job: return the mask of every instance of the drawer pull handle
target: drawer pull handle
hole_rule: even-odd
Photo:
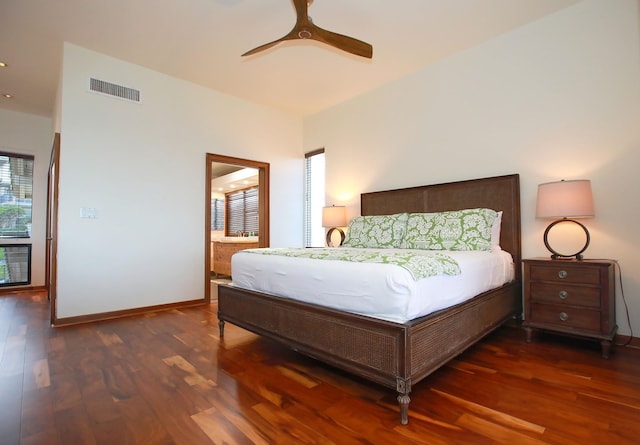
[[[566,321],[569,317],[567,313],[563,312],[562,311],[559,315],[560,320],[562,321]]]
[[[568,274],[566,270],[561,270],[558,272],[558,276],[561,280],[562,279],[566,278]]]
[[[568,292],[564,290],[561,290],[558,295],[560,299],[564,300],[565,299],[568,297]]]

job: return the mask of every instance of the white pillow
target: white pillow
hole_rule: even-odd
[[[500,245],[501,223],[502,216],[503,212],[499,211],[492,225],[491,232],[491,243],[492,251],[498,251],[502,250]]]

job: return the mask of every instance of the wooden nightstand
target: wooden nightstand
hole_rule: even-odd
[[[527,342],[531,342],[533,329],[536,328],[598,339],[601,341],[602,356],[608,358],[617,328],[615,320],[615,281],[614,277],[615,265],[614,261],[606,260],[553,260],[545,258],[523,259],[524,267],[523,283],[524,289],[524,323]]]

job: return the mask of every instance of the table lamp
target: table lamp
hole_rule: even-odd
[[[590,235],[586,227],[575,219],[595,216],[590,180],[563,180],[538,185],[536,211],[536,218],[558,218],[547,227],[543,237],[545,246],[552,254],[551,259],[575,258],[579,260],[583,258],[582,254],[590,244]],[[584,245],[578,252],[570,254],[562,254],[553,249],[549,244],[548,235],[551,229],[558,224],[568,222],[576,224],[582,228],[586,235],[586,241]]]
[[[333,232],[337,230],[340,234],[341,239],[338,246],[342,245],[345,239],[345,232],[339,227],[344,227],[347,225],[346,218],[346,210],[345,206],[337,206],[327,206],[322,208],[322,224],[324,228],[329,227],[326,238],[327,246],[334,247],[332,240]]]

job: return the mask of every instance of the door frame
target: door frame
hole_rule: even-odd
[[[270,234],[269,215],[269,176],[270,164],[263,162],[209,153],[206,153],[205,209],[205,303],[209,304],[211,299],[211,197],[212,163],[221,163],[257,169],[258,173],[259,188],[258,192],[259,236],[259,247],[269,247],[270,243],[269,232]]]
[[[57,226],[58,204],[59,172],[60,149],[61,137],[60,133],[55,133],[52,147],[48,173],[47,193],[46,222],[45,283],[48,297],[50,301],[50,319],[51,325],[55,325],[57,321]]]

